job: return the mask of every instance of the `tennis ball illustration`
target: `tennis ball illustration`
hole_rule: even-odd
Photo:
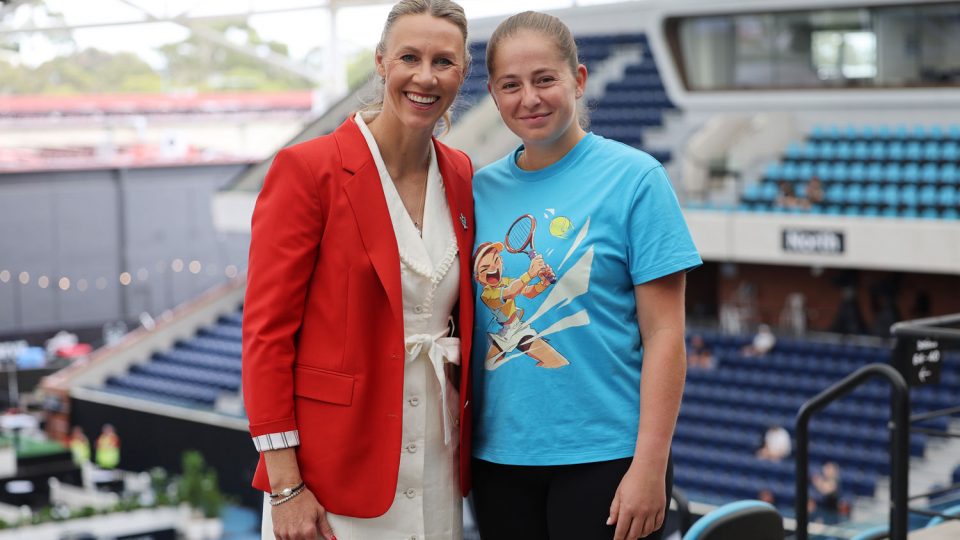
[[[571,231],[575,228],[569,218],[563,216],[559,216],[550,221],[549,230],[552,235],[565,240],[568,236],[570,231]]]

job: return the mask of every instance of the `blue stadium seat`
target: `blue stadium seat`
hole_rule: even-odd
[[[847,188],[845,202],[852,205],[858,205],[864,203],[866,194],[863,187],[859,184],[855,184]]]
[[[938,212],[935,208],[931,207],[925,207],[921,212],[920,217],[928,219],[936,219],[940,217]]]
[[[911,207],[916,207],[919,203],[919,196],[918,189],[914,186],[908,185],[901,189],[900,192],[899,197],[901,204]]]
[[[827,202],[835,204],[843,203],[846,199],[846,192],[844,186],[839,183],[835,183],[826,188],[825,197]]]
[[[875,140],[870,144],[869,149],[869,159],[872,161],[885,161],[887,158],[887,151],[885,142]]]
[[[881,526],[877,526],[866,530],[854,536],[851,540],[881,540],[889,537],[889,530],[887,525],[883,525]]]
[[[940,512],[949,516],[960,516],[960,505],[954,505]],[[929,522],[926,527],[930,528],[942,524],[945,520],[945,518],[941,516],[934,516]]]
[[[853,144],[852,153],[853,159],[859,160],[866,161],[870,159],[870,153],[868,145],[865,141],[859,141]]]
[[[938,205],[945,207],[952,207],[958,205],[958,198],[957,189],[951,186],[946,186],[941,188],[938,194]]]
[[[887,147],[887,158],[891,160],[898,161],[904,160],[905,156],[905,151],[903,143],[900,141],[895,141],[890,143]]]
[[[711,512],[698,520],[683,537],[683,540],[742,540],[748,538],[752,540],[782,540],[784,536],[783,521],[776,508],[767,503],[753,500],[745,500],[726,504]]]
[[[916,141],[912,141],[906,144],[904,156],[906,160],[911,161],[920,161],[922,158],[922,148],[920,143]]]
[[[960,143],[956,142],[945,142],[941,148],[941,160],[949,162],[955,162],[960,160]]]
[[[958,170],[958,165],[954,163],[947,163],[942,166],[939,172],[939,179],[941,183],[948,184],[955,184],[960,183],[960,170]]]
[[[939,142],[933,141],[928,141],[923,147],[922,156],[925,161],[939,161],[941,157],[941,147]]]
[[[836,159],[843,160],[848,160],[852,159],[853,153],[852,146],[850,142],[846,141],[842,141],[837,144],[836,149]]]
[[[849,181],[849,168],[847,164],[843,162],[838,162],[833,165],[832,170],[832,177],[834,181],[841,182],[845,182]]]
[[[861,200],[854,202],[873,205],[881,204],[883,198],[882,192],[879,184],[868,184],[863,193]]]
[[[956,141],[960,141],[960,124],[953,124],[948,127],[947,132],[947,138]]]
[[[876,162],[872,162],[867,166],[866,178],[868,182],[882,182],[886,176],[886,169],[882,163]]]
[[[864,182],[867,176],[867,172],[866,167],[864,163],[858,161],[851,164],[849,172],[849,177],[850,181],[855,182]]]
[[[903,181],[903,169],[902,165],[898,162],[892,162],[886,166],[884,175],[886,180],[893,183],[899,183]]]
[[[920,171],[919,164],[915,162],[909,162],[904,166],[903,171],[903,181],[907,183],[915,183],[919,182],[920,176]]]
[[[922,167],[920,174],[920,181],[925,184],[935,184],[938,182],[940,170],[936,163],[927,163]]]

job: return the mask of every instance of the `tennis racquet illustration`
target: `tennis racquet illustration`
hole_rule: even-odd
[[[513,253],[525,253],[531,260],[539,256],[534,247],[534,235],[536,228],[536,219],[530,214],[521,215],[509,228],[505,236],[504,244],[508,252]],[[552,284],[556,282],[556,276],[550,275],[547,281]]]

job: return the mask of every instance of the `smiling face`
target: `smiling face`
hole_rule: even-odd
[[[577,122],[577,101],[583,94],[587,76],[586,68],[581,64],[573,70],[552,39],[534,30],[522,30],[502,40],[497,47],[488,88],[496,103],[504,122],[511,131],[522,139],[525,145],[553,146],[557,144],[572,147],[571,141],[576,141],[583,131]]]
[[[492,286],[498,285],[502,281],[503,263],[499,250],[491,249],[482,255],[477,264],[476,280],[483,285]]]
[[[385,79],[382,117],[396,119],[406,129],[432,131],[438,120],[454,101],[464,77],[465,69],[464,36],[456,25],[444,19],[425,14],[418,14],[399,17],[390,30],[385,43],[384,51],[375,55],[378,74]]]

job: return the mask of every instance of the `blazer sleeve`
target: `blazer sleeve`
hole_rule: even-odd
[[[317,261],[318,248],[324,229],[324,214],[315,176],[295,151],[285,149],[278,153],[267,175],[253,212],[251,237],[243,318],[242,384],[250,432],[253,437],[297,430],[293,401],[293,366],[296,355],[296,338],[302,320],[309,281]]]

